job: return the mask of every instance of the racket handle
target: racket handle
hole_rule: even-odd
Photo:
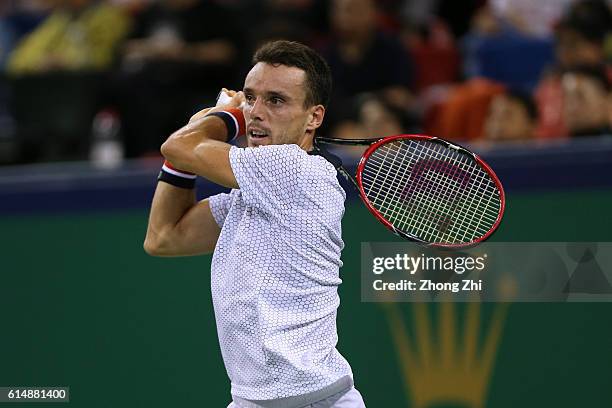
[[[216,103],[216,107],[228,105],[231,102],[232,98],[227,92],[225,88],[223,88],[219,93],[217,97]],[[242,109],[244,108],[244,102],[237,108]]]
[[[348,145],[353,145],[368,146],[376,142],[382,138],[366,139],[345,139],[337,138],[317,137],[316,140],[321,143],[327,144]]]
[[[348,181],[350,181],[355,188],[358,193],[360,192],[359,187],[356,181],[353,176],[348,173],[348,171],[341,166],[340,166],[336,168],[339,173]]]

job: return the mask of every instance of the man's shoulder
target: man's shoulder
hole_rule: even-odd
[[[304,170],[312,174],[320,177],[324,176],[335,177],[337,173],[336,169],[337,165],[341,164],[340,162],[336,162],[337,157],[325,154],[321,154],[321,152],[304,152],[304,162],[306,163]]]
[[[306,182],[310,185],[316,185],[320,183],[328,183],[333,180],[337,182],[336,177],[337,173],[335,165],[329,159],[320,154],[314,154],[306,151],[296,144],[282,144],[256,147],[238,148],[232,148],[230,155],[230,159],[240,161],[244,164],[248,163],[266,171],[266,176],[271,179],[286,178],[288,177],[295,181],[301,180]]]
[[[268,156],[277,154],[292,155],[299,155],[307,153],[296,144],[279,144],[277,145],[270,145],[254,147],[241,147],[233,146],[232,149],[233,151],[247,153],[259,156]]]
[[[338,173],[336,169],[342,162],[335,163],[333,158],[336,156],[330,156],[318,154],[307,154],[306,164],[303,168],[302,175],[302,188],[305,188],[309,191],[320,191],[325,192],[325,195],[334,195],[337,193],[344,200],[346,195],[338,179]]]
[[[318,159],[313,159],[311,155],[296,144],[282,144],[278,145],[271,145],[256,147],[247,147],[243,148],[233,147],[230,152],[230,156],[240,156],[246,159],[262,163],[269,163],[280,164],[303,167],[312,166],[317,167]]]

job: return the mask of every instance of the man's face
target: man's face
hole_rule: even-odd
[[[303,147],[310,142],[315,130],[320,124],[324,110],[321,105],[305,108],[306,91],[305,84],[305,72],[299,68],[282,65],[273,65],[259,62],[253,67],[246,77],[244,87],[245,106],[243,110],[247,128],[247,141],[249,147],[284,144],[297,144]],[[316,119],[319,113],[321,118]]]
[[[577,132],[607,126],[608,122],[610,105],[610,98],[604,88],[595,80],[583,75],[572,73],[566,73],[562,79],[562,86],[564,94],[565,116],[568,128],[572,132]]]

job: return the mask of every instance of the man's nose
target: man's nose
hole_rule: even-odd
[[[247,104],[247,109],[251,110],[250,111],[251,120],[255,119],[262,120],[263,120],[263,104],[260,98],[257,98],[249,107]]]

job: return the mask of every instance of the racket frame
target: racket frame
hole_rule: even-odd
[[[345,139],[317,138],[317,142],[345,145],[369,145],[363,154],[358,164],[356,174],[356,180],[341,166],[337,169],[355,185],[362,200],[367,208],[378,221],[395,234],[403,238],[420,243],[427,246],[452,249],[457,248],[464,248],[476,245],[486,240],[496,231],[500,224],[505,210],[505,191],[498,177],[489,165],[477,155],[462,146],[450,142],[440,138],[426,135],[410,134],[402,134],[375,139]],[[414,140],[426,141],[440,144],[446,147],[471,156],[477,163],[491,178],[500,194],[500,209],[493,225],[486,234],[470,242],[449,244],[443,243],[432,243],[424,240],[414,235],[398,229],[381,215],[379,211],[374,208],[367,196],[364,189],[362,175],[363,170],[369,158],[380,146],[400,139],[403,140],[407,139]]]

